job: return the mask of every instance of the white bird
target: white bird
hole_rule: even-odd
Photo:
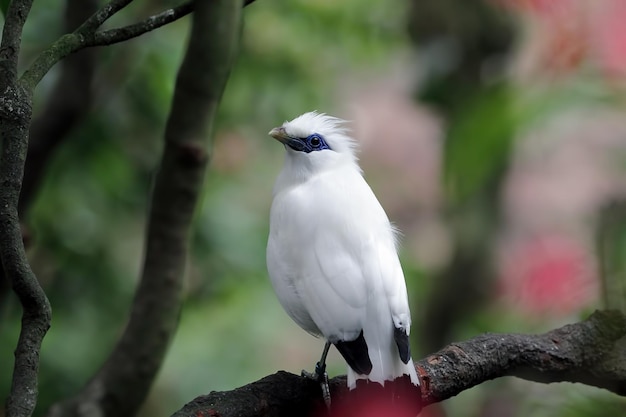
[[[291,318],[303,329],[315,336],[323,336],[327,341],[322,359],[316,369],[318,379],[324,371],[326,355],[331,344],[335,345],[348,364],[347,378],[349,389],[355,388],[357,379],[367,379],[381,384],[407,374],[414,385],[420,385],[410,354],[409,339],[411,319],[404,276],[397,254],[395,231],[383,209],[363,177],[355,155],[356,144],[348,135],[341,119],[310,111],[272,130],[268,133],[284,145],[286,152],[285,162],[275,184],[270,217],[270,229],[266,255],[269,275],[278,299]]]

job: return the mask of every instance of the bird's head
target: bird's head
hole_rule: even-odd
[[[312,171],[316,171],[342,163],[356,163],[355,143],[348,135],[344,127],[345,121],[322,113],[310,112],[282,124],[282,126],[272,129],[268,134],[285,145],[288,160],[298,164],[302,168]]]

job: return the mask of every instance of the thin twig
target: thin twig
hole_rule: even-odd
[[[109,45],[125,41],[139,36],[160,27],[175,21],[185,16],[193,11],[193,2],[188,2],[171,9],[166,10],[158,14],[151,16],[143,21],[123,27],[97,32],[86,42],[86,46],[100,46]]]
[[[173,22],[194,11],[194,3],[189,1],[171,9],[166,10],[158,14],[151,16],[143,21],[123,27],[97,32],[86,42],[86,46],[102,46],[109,45],[125,41],[139,36],[165,25]],[[256,0],[244,0],[243,8],[253,3]]]
[[[95,32],[103,23],[120,10],[129,4],[134,0],[112,0],[97,11],[80,26],[74,33],[85,35],[89,35]]]

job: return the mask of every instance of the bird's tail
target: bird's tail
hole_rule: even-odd
[[[348,358],[347,352],[339,346],[337,347],[348,363],[347,379],[349,389],[355,389],[357,380],[364,379],[379,383],[384,386],[385,381],[391,381],[408,374],[413,385],[419,385],[419,381],[408,347],[408,334],[403,358],[407,361],[402,361],[401,349],[393,332],[393,326],[387,326],[383,329],[379,326],[372,332],[367,329],[348,347],[353,350],[364,351],[364,355],[359,355],[359,362],[355,363],[354,358]]]
[[[357,380],[364,379],[384,385],[386,381],[392,381],[407,374],[412,384],[418,387],[419,381],[410,353],[409,332],[409,327],[396,327],[394,322],[389,316],[389,308],[385,299],[379,303],[375,303],[368,310],[366,319],[363,323],[363,328],[355,340],[337,342],[335,345],[348,364],[347,378],[349,389],[355,389]]]
[[[419,385],[419,380],[412,359],[410,359],[406,365],[398,359],[393,367],[393,371],[387,373],[381,372],[374,366],[369,375],[365,374],[359,374],[349,366],[347,370],[347,380],[349,389],[353,389],[356,388],[356,380],[364,379],[379,383],[384,386],[385,381],[392,381],[404,375],[408,375],[413,385]]]

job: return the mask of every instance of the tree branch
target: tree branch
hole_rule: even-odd
[[[87,46],[105,46],[125,41],[142,35],[155,29],[173,22],[194,11],[194,5],[192,1],[189,1],[171,9],[166,10],[158,14],[151,16],[143,21],[119,28],[111,29],[95,33],[87,42]],[[256,0],[245,0],[242,5],[244,7],[254,2]]]
[[[109,45],[125,41],[139,36],[165,25],[173,22],[185,16],[193,11],[193,2],[188,2],[171,9],[166,10],[158,14],[151,16],[143,21],[123,27],[97,32],[87,41],[86,46],[100,46]]]
[[[218,105],[228,77],[238,43],[240,24],[241,3],[233,0],[199,0],[194,14],[188,49],[178,74],[171,112],[165,129],[165,147],[153,190],[146,243],[146,252],[141,280],[135,296],[129,321],[120,341],[104,365],[81,392],[74,397],[51,408],[48,416],[132,416],[142,403],[161,364],[178,323],[181,305],[183,276],[188,250],[189,231],[198,198],[200,194],[212,144],[211,133]]]
[[[619,395],[626,396],[626,351],[623,344],[626,339],[626,316],[616,311],[604,311],[595,313],[585,321],[563,327],[541,335],[501,334],[485,334],[463,342],[450,344],[438,352],[416,362],[416,366],[421,382],[421,394],[416,394],[414,400],[416,406],[424,406],[445,400],[485,381],[505,376],[514,376],[543,383],[560,382],[578,382],[606,389]],[[233,391],[215,392],[196,398],[171,417],[212,416],[227,417],[231,416],[248,417],[263,415],[267,417],[278,417],[294,415],[307,416],[321,415],[323,404],[319,385],[314,381],[281,371]],[[360,391],[347,392],[345,375],[330,380],[332,398],[342,399]]]
[[[15,0],[10,2],[6,13],[4,25],[2,33],[2,40],[0,46],[0,65],[14,77],[16,76],[18,59],[20,49],[22,30],[32,5],[33,0]]]
[[[574,324],[568,325],[541,335],[503,334],[488,334],[479,336],[464,342],[451,344],[435,354],[417,363],[416,367],[424,384],[422,395],[425,404],[442,401],[485,381],[504,376],[514,376],[529,380],[543,383],[560,382],[578,382],[597,387],[606,389],[622,396],[626,396],[626,373],[612,373],[609,364],[616,353],[626,362],[626,352],[621,349],[618,341],[626,336],[626,316],[616,311],[600,311],[593,314],[587,320]]]
[[[40,82],[43,77],[58,61],[71,54],[87,47],[104,46],[126,41],[139,36],[180,19],[194,10],[194,3],[190,1],[152,16],[140,22],[119,28],[96,32],[97,28],[114,13],[118,11],[132,0],[118,0],[110,3],[97,12],[73,33],[64,35],[56,41],[39,55],[33,63],[24,73],[21,81],[32,89]],[[247,6],[256,0],[246,0],[242,7]]]
[[[30,416],[36,404],[38,391],[39,352],[43,338],[50,326],[51,310],[49,302],[31,269],[26,257],[18,215],[18,201],[26,154],[28,129],[32,109],[29,93],[10,83],[5,89],[6,83],[2,82],[2,93],[0,97],[0,136],[2,140],[2,153],[0,157],[0,255],[4,272],[23,309],[21,330],[16,349],[11,391],[7,400],[6,409],[8,417]]]
[[[30,416],[36,405],[38,390],[39,353],[42,341],[50,325],[51,313],[50,304],[31,269],[26,257],[18,215],[18,202],[28,143],[28,129],[32,113],[32,93],[17,83],[17,68],[22,30],[32,4],[32,0],[12,0],[8,6],[0,47],[0,137],[2,141],[2,151],[0,157],[0,256],[4,273],[23,308],[21,329],[15,352],[15,359],[10,392],[6,404],[6,416],[11,417]]]
[[[76,34],[87,35],[94,33],[103,23],[120,10],[129,4],[134,0],[112,0],[97,11],[82,24],[75,32]]]

